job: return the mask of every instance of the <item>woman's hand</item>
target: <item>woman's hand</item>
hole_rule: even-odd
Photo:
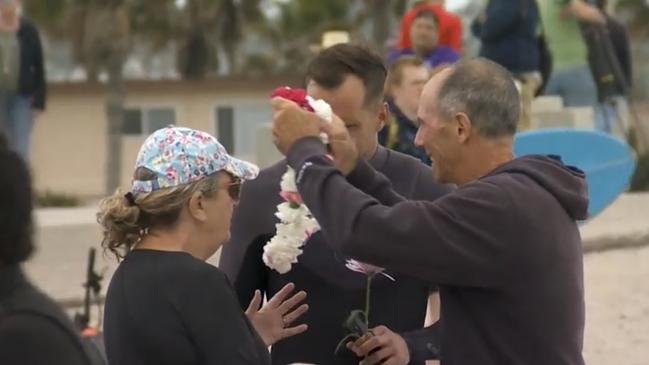
[[[288,283],[278,292],[259,310],[262,299],[261,292],[257,289],[245,313],[266,345],[269,346],[285,338],[299,334],[307,330],[308,326],[305,324],[290,327],[291,324],[308,310],[308,304],[303,304],[294,309],[299,303],[303,302],[306,297],[306,293],[301,291],[286,299],[289,294],[293,292],[295,285],[292,283]]]

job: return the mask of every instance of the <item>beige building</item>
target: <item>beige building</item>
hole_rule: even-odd
[[[301,82],[298,78],[273,78],[264,80],[225,79],[193,82],[183,81],[128,81],[127,86],[125,121],[122,132],[122,186],[128,187],[136,154],[145,137],[153,131],[169,124],[191,127],[212,133],[236,156],[267,166],[280,158],[270,139],[269,128],[270,117],[269,94],[275,87],[282,85],[300,86]],[[32,167],[37,190],[72,194],[83,197],[97,197],[103,195],[106,177],[107,143],[107,126],[104,105],[104,86],[99,84],[73,83],[57,83],[49,85],[47,111],[36,119],[32,144]]]
[[[298,78],[269,78],[264,80],[222,79],[191,82],[187,81],[127,81],[125,121],[122,132],[122,186],[128,188],[134,163],[139,147],[148,134],[169,124],[190,127],[206,131],[216,136],[231,154],[266,167],[282,157],[273,146],[270,134],[270,115],[269,94],[275,87],[283,85],[298,86],[303,82]],[[104,105],[105,99],[104,86],[100,84],[74,83],[50,83],[48,90],[48,103],[46,112],[37,118],[33,134],[31,161],[36,189],[41,192],[47,190],[57,193],[65,193],[83,197],[95,198],[103,195],[106,178],[107,144],[107,126]],[[592,128],[592,108],[564,108],[560,97],[538,97],[532,105],[532,128],[565,127]]]

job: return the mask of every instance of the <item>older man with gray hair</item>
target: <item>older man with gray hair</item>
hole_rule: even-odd
[[[518,93],[508,72],[500,66],[482,58],[459,63],[435,75],[425,86],[418,112],[420,125],[415,143],[424,147],[433,162],[433,174],[439,181],[459,184],[457,190],[436,201],[408,201],[394,192],[385,178],[359,159],[347,132],[339,119],[329,126],[285,99],[273,99],[275,137],[280,149],[287,152],[288,164],[298,171],[298,188],[304,201],[319,222],[326,240],[344,253],[363,261],[413,275],[439,284],[442,308],[440,321],[430,328],[430,351],[439,350],[442,364],[494,364],[582,365],[584,314],[583,275],[581,240],[576,221],[586,218],[588,201],[584,173],[564,165],[558,157],[542,156],[513,157],[512,145],[520,110]],[[402,364],[426,354],[409,352],[403,357],[404,341],[383,326],[370,336],[348,345],[360,356],[368,355],[365,364]],[[316,137],[322,129],[330,135],[329,149]]]

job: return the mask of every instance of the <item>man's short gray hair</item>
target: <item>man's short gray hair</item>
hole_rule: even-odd
[[[520,113],[520,97],[512,76],[505,68],[493,62],[483,58],[476,58],[471,60],[461,61],[451,66],[451,73],[445,80],[438,93],[438,105],[439,115],[445,118],[451,118],[457,113],[461,112],[466,114],[481,135],[492,138],[515,135]]]

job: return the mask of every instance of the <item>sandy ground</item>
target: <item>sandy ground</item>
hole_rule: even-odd
[[[649,365],[649,246],[642,248],[610,251],[586,254],[585,260],[586,306],[587,314],[584,355],[588,365]],[[83,282],[86,262],[87,247],[96,246],[99,239],[99,229],[95,226],[76,227],[68,226],[41,229],[37,238],[40,249],[27,266],[27,271],[34,281],[48,293],[58,299],[80,298],[82,294],[81,282]],[[108,266],[107,274],[108,278],[115,266],[115,261],[109,257],[102,261],[100,256],[99,268]]]
[[[649,365],[649,247],[643,248],[592,253],[585,256],[586,321],[584,351],[584,357],[587,365]],[[426,365],[436,365],[440,362],[430,361]]]
[[[614,364],[635,365],[649,365],[649,246],[640,249],[611,251],[586,255],[585,259],[586,301],[586,332],[584,350],[584,355],[587,365],[610,365]]]

